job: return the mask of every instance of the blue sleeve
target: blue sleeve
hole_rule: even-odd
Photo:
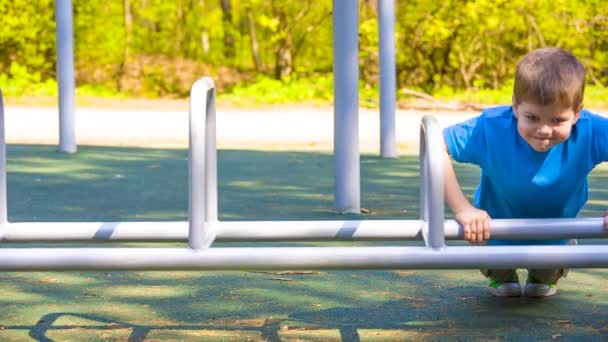
[[[485,128],[483,115],[448,127],[443,130],[444,139],[449,152],[453,159],[459,162],[471,163],[481,166],[486,150],[486,143],[484,131]]]
[[[608,118],[597,115],[592,115],[592,145],[591,147],[593,160],[596,165],[602,162],[608,161]]]

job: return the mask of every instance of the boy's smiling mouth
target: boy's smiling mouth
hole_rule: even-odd
[[[553,145],[552,141],[554,140],[549,137],[540,137],[532,136],[529,142],[532,148],[538,152],[545,152],[549,150]]]

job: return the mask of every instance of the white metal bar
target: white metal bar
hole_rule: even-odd
[[[340,221],[222,221],[210,223],[218,241],[312,241],[335,240],[421,240],[422,220],[382,220]],[[7,223],[3,225],[4,235],[0,238],[0,242],[41,242],[84,241],[93,242],[116,241],[186,241],[188,237],[188,222],[35,222]],[[544,239],[593,238],[608,238],[608,232],[603,227],[603,218],[584,218],[580,219],[526,219],[492,220],[490,224],[493,239],[525,240]],[[445,225],[445,237],[450,240],[461,240],[463,236],[462,228],[453,220],[446,220]]]
[[[440,126],[435,118],[427,115],[421,121],[420,140],[421,188],[421,215],[427,223],[423,228],[423,235],[428,246],[437,249],[441,248],[445,245],[444,228],[444,184],[443,155],[442,150],[444,145]]]
[[[1,241],[5,229],[4,226],[8,221],[7,214],[7,202],[6,179],[6,155],[5,132],[5,119],[4,108],[3,95],[0,88],[0,241]]]
[[[379,47],[380,79],[380,153],[383,158],[393,158],[397,157],[396,127],[396,78],[395,53],[395,0],[378,0]]]
[[[603,268],[608,267],[608,249],[604,246],[582,245],[567,246],[447,247],[437,250],[425,247],[334,247],[236,248],[212,248],[199,251],[187,248],[0,248],[0,271],[69,270],[235,270],[266,269],[424,269],[511,268]]]
[[[205,112],[206,127],[205,144],[205,212],[205,216],[206,222],[214,222],[218,220],[218,195],[217,172],[216,121],[216,90],[211,79],[205,78],[209,88],[206,95],[207,98]]]
[[[334,190],[335,197],[334,202],[335,211],[342,214],[353,213],[360,214],[360,179],[358,109],[358,84],[359,80],[358,61],[358,0],[333,0],[333,33],[334,55],[333,65],[334,79]]]
[[[426,144],[422,134],[424,134],[422,125],[420,126],[419,157],[419,183],[419,219],[423,221],[428,221],[428,213],[427,190],[427,179],[428,175],[427,169],[428,165],[425,159],[426,157]],[[428,229],[426,229],[422,232],[425,234],[425,242],[427,238]]]
[[[56,36],[57,70],[57,79],[59,91],[59,151],[66,153],[75,153],[77,150],[75,135],[75,110],[74,97],[75,89],[73,31],[73,12],[72,0],[55,0]]]
[[[195,249],[209,247],[214,239],[214,234],[207,223],[208,219],[208,213],[217,208],[207,202],[210,198],[210,187],[217,184],[207,184],[215,178],[215,157],[208,158],[207,152],[210,144],[215,148],[215,134],[211,139],[207,135],[210,129],[215,130],[215,118],[211,119],[213,127],[207,127],[208,117],[215,115],[214,84],[210,78],[205,77],[195,82],[192,87],[190,97],[189,130],[189,247]],[[212,175],[205,171],[212,171]],[[217,192],[212,190],[216,197]],[[212,161],[214,165],[208,165]]]

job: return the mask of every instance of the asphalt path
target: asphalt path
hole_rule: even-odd
[[[262,109],[217,109],[217,140],[219,148],[264,150],[268,149],[301,151],[306,150],[329,151],[333,150],[334,124],[334,116],[332,107],[318,108],[307,108],[301,107],[288,108]],[[188,111],[178,110],[99,109],[85,107],[76,109],[76,139],[78,145],[107,146],[121,146],[167,148],[186,148],[188,143]],[[39,107],[7,106],[5,110],[7,143],[22,144],[41,144],[50,145],[57,144],[59,139],[59,117],[57,108]],[[477,112],[447,112],[404,110],[399,110],[396,115],[396,139],[399,153],[416,152],[418,144],[420,119],[425,115],[434,115],[443,127],[477,115]],[[359,148],[362,153],[378,153],[380,144],[380,118],[377,110],[359,109]]]

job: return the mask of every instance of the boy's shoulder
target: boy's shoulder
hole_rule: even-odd
[[[462,129],[469,130],[474,127],[482,129],[480,130],[491,129],[495,126],[504,127],[510,126],[514,116],[512,106],[506,105],[501,105],[499,106],[489,107],[482,110],[481,114],[457,123],[447,128],[448,131],[458,131]]]
[[[592,112],[586,109],[583,109],[580,115],[580,119],[593,120],[602,120],[600,121],[608,120],[608,114],[601,114]]]
[[[514,114],[513,113],[513,109],[511,105],[502,105],[498,106],[490,107],[483,109],[480,117],[484,119],[512,119]]]

